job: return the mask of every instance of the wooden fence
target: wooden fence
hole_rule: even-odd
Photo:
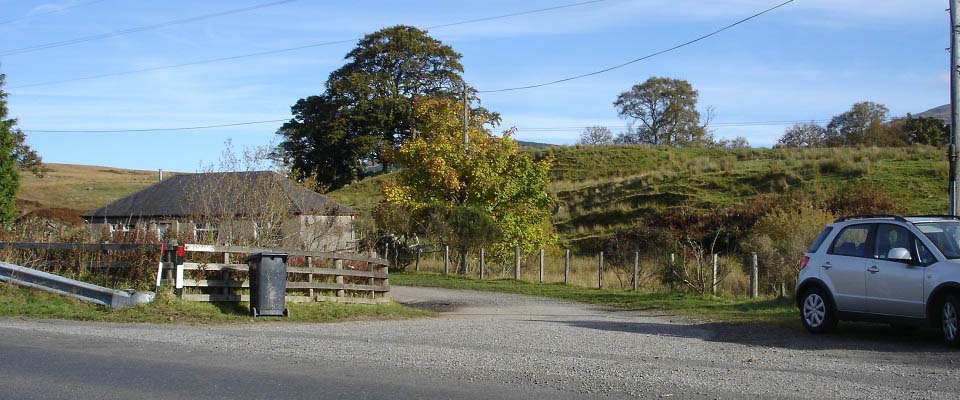
[[[248,266],[240,256],[258,253],[284,253],[289,255],[287,273],[287,302],[328,301],[346,303],[374,304],[389,302],[389,264],[386,260],[352,253],[318,252],[296,250],[192,244],[182,244],[184,259],[178,272],[177,264],[171,259],[165,259],[160,256],[161,245],[147,244],[0,242],[0,249],[45,250],[95,252],[104,255],[108,252],[141,251],[157,251],[164,273],[161,283],[189,290],[177,290],[188,301],[221,302],[249,301],[249,295],[236,292],[249,289]],[[166,250],[176,252],[177,244],[168,244]],[[110,266],[124,268],[127,264],[115,263],[105,263]],[[187,254],[206,260],[187,260]]]
[[[184,248],[184,254],[204,254],[213,255],[222,262],[185,261],[177,275],[183,275],[178,286],[175,277],[167,281],[184,289],[191,289],[189,293],[183,292],[181,297],[188,301],[224,302],[249,301],[249,295],[236,293],[237,290],[249,289],[249,279],[245,279],[249,269],[247,264],[236,263],[243,260],[233,256],[260,253],[284,253],[289,254],[286,302],[299,302],[327,301],[345,303],[373,304],[389,302],[389,263],[385,260],[356,254],[256,248],[186,244]],[[317,266],[317,264],[332,264],[328,266]]]

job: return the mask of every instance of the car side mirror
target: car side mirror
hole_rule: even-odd
[[[887,255],[887,259],[891,261],[905,262],[907,263],[912,262],[912,257],[908,249],[902,248],[893,248],[889,250]]]

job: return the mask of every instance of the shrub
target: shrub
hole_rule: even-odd
[[[782,284],[791,286],[799,270],[799,261],[809,245],[826,225],[834,220],[835,216],[829,212],[810,206],[804,206],[796,208],[781,208],[763,216],[754,226],[743,247],[745,251],[757,253],[760,270],[760,282],[775,288]]]
[[[863,214],[903,214],[906,210],[886,193],[875,187],[864,183],[845,184],[835,189],[825,203],[824,208],[835,215],[841,216]]]

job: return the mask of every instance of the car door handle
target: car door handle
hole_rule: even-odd
[[[878,267],[876,266],[872,266],[868,268],[867,267],[867,271],[871,272],[872,273],[876,273],[880,271]]]
[[[827,264],[825,265],[820,266],[824,269],[828,270],[832,268],[832,265]]]

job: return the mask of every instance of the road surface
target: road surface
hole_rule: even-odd
[[[514,295],[421,288],[393,287],[393,297],[403,303],[442,312],[440,317],[405,321],[366,321],[330,324],[296,324],[280,323],[210,326],[87,323],[63,321],[0,319],[0,399],[187,399],[341,398],[360,399],[440,398],[550,398],[833,398],[874,399],[955,398],[960,389],[960,356],[937,343],[935,332],[898,332],[881,325],[848,325],[838,335],[812,336],[798,330],[736,326],[698,321],[667,315],[621,311]]]

